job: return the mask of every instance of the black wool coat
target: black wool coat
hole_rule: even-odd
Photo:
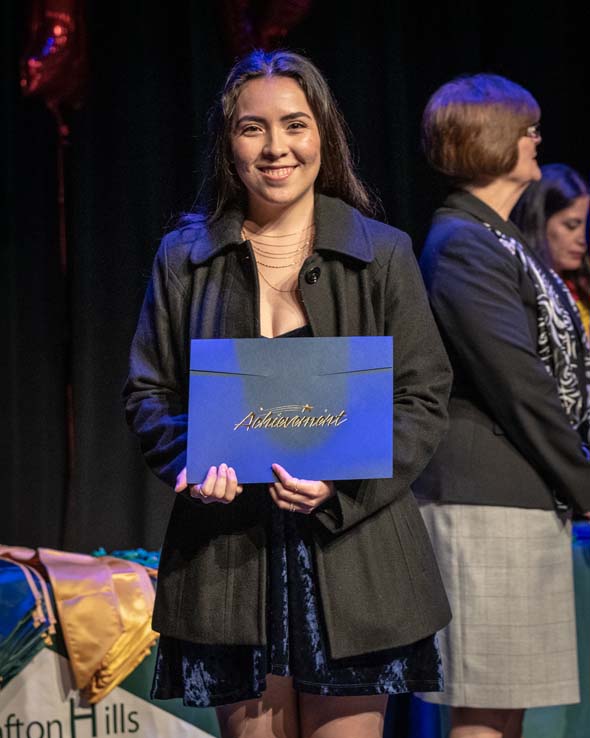
[[[590,464],[577,431],[571,426],[559,400],[557,384],[538,356],[537,304],[534,283],[518,258],[514,257],[485,226],[485,222],[528,247],[518,229],[473,195],[461,191],[453,193],[436,213],[420,261],[432,307],[453,366],[454,382],[450,403],[450,430],[415,487],[418,496],[442,502],[493,505],[554,510],[557,499],[584,511],[590,510]],[[578,357],[582,354],[583,328],[578,316],[565,304],[577,329]]]
[[[446,428],[451,370],[433,319],[408,235],[364,216],[341,201],[321,195],[316,198],[316,246],[298,274],[301,295],[313,336],[393,335],[394,339],[394,478],[336,483],[336,496],[306,519],[313,532],[318,585],[331,656],[341,658],[411,643],[444,627],[451,615],[430,543],[410,487],[431,457]],[[187,392],[190,338],[250,338],[260,336],[258,279],[250,244],[240,238],[243,214],[234,210],[212,225],[197,224],[169,233],[159,249],[131,350],[129,377],[124,391],[128,420],[140,439],[145,458],[157,475],[172,485],[185,463],[187,424]],[[204,505],[183,493],[176,498],[162,552],[154,617],[154,628],[163,634],[199,643],[259,645],[266,643],[267,505],[261,504],[267,489],[247,484],[242,495],[229,505]]]

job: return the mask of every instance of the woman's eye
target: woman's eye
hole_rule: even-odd
[[[293,121],[288,125],[289,129],[302,129],[307,127],[305,123],[302,121]]]
[[[577,220],[569,220],[564,222],[565,227],[569,230],[573,231],[581,225],[581,221]]]
[[[241,129],[241,133],[247,135],[252,135],[257,133],[261,130],[259,126],[252,124],[250,124],[245,126]]]

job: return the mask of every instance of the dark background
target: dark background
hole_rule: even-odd
[[[225,21],[221,2],[180,0],[168,3],[87,1],[86,13],[89,71],[84,108],[68,114],[72,138],[66,154],[66,200],[68,216],[69,279],[60,274],[56,180],[56,126],[42,99],[22,98],[18,68],[28,34],[28,3],[10,0],[0,5],[2,96],[0,108],[0,150],[3,215],[0,275],[5,356],[0,363],[3,392],[0,468],[0,542],[88,551],[102,544],[106,549],[159,546],[173,494],[150,475],[124,422],[120,393],[126,372],[127,352],[156,247],[175,214],[190,207],[199,186],[203,160],[205,116],[232,60],[224,40]],[[588,20],[567,3],[481,3],[440,0],[434,8],[414,2],[389,0],[348,3],[316,0],[304,21],[286,37],[285,46],[308,54],[328,77],[353,134],[361,175],[382,198],[385,219],[411,233],[418,252],[432,213],[444,191],[420,154],[418,131],[421,112],[430,94],[441,84],[459,73],[485,71],[503,74],[531,89],[543,108],[542,162],[562,161],[590,174]],[[73,389],[75,455],[73,477],[68,480],[64,385],[70,375]]]

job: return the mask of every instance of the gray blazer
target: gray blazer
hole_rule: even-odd
[[[454,382],[450,404],[450,430],[414,489],[418,496],[443,502],[470,503],[544,509],[554,509],[556,498],[582,510],[590,510],[590,464],[577,431],[572,428],[560,403],[555,379],[548,374],[537,353],[537,310],[534,284],[518,259],[513,257],[483,224],[487,223],[527,246],[517,228],[468,192],[456,192],[447,199],[444,207],[437,212],[421,256],[421,264],[432,307],[453,366]],[[579,343],[584,339],[580,318],[572,311],[572,320],[577,327]]]
[[[337,199],[318,195],[316,202],[316,249],[301,268],[298,285],[314,336],[394,335],[394,478],[390,479],[338,482],[335,498],[306,519],[313,532],[321,604],[332,658],[341,658],[415,642],[443,627],[451,616],[431,546],[409,486],[426,466],[446,428],[451,371],[429,308],[408,235],[366,217]],[[209,227],[199,222],[168,234],[159,249],[131,350],[129,377],[124,391],[128,421],[139,437],[146,458],[155,473],[170,484],[185,464],[189,340],[194,337],[259,337],[258,281],[251,248],[239,236],[244,214],[234,210]],[[267,530],[263,488],[247,485],[243,494],[232,505],[203,505],[186,495],[177,495],[162,552],[154,617],[154,628],[165,635],[200,643],[259,645],[266,643],[266,602]]]

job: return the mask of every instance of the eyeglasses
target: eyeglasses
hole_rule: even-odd
[[[533,139],[541,139],[541,126],[540,121],[534,124],[527,127],[524,135]]]

